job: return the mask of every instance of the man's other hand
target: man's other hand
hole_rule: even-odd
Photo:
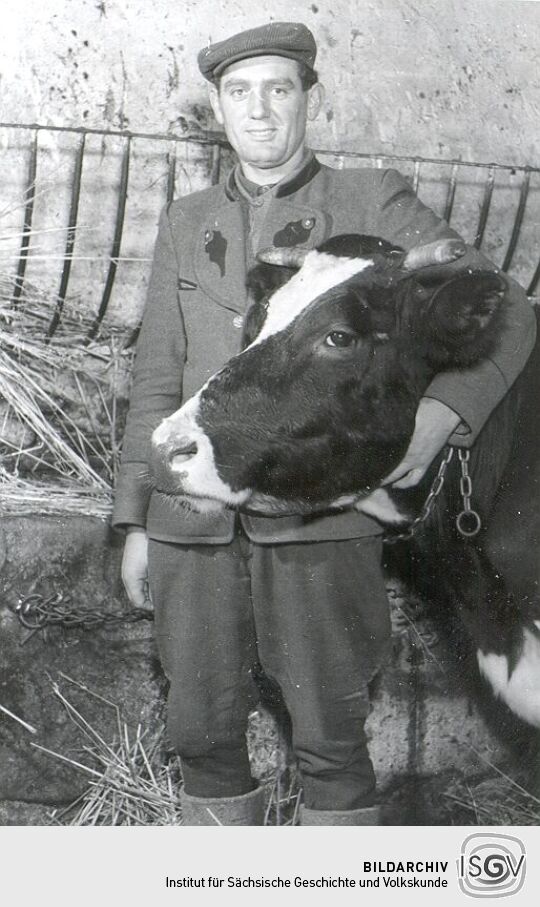
[[[148,538],[146,532],[143,528],[134,526],[127,529],[122,564],[121,574],[123,583],[130,602],[137,607],[148,607],[151,602],[148,587]]]
[[[402,461],[385,479],[382,484],[404,489],[414,486],[420,482],[433,460],[440,452],[460,423],[461,419],[457,413],[436,399],[427,397],[421,399],[416,415],[415,428],[407,451]]]

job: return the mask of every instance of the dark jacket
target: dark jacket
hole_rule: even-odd
[[[196,515],[174,507],[163,495],[151,491],[146,475],[150,435],[162,419],[173,412],[240,348],[243,316],[246,306],[246,266],[257,250],[274,245],[300,245],[312,249],[330,236],[346,233],[372,234],[409,248],[438,238],[456,235],[449,226],[418,200],[408,182],[397,171],[377,169],[337,170],[321,165],[313,158],[297,176],[247,203],[239,191],[233,170],[226,183],[176,200],[162,213],[146,305],[133,374],[133,385],[112,524],[145,526],[151,538],[186,543],[224,543],[233,539],[234,513]],[[505,329],[493,357],[470,370],[437,375],[426,392],[457,412],[467,429],[451,438],[452,443],[469,446],[525,364],[535,339],[534,317],[524,293],[515,282],[510,282],[510,306]],[[253,540],[267,543],[354,538],[381,533],[380,526],[365,515],[354,512],[315,517],[242,518],[245,530]],[[480,266],[494,267],[472,248],[465,259],[449,267]]]

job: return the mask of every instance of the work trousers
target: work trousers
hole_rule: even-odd
[[[293,748],[301,774],[306,807],[313,810],[350,810],[373,804],[375,797],[375,780],[363,726],[369,710],[367,685],[388,657],[390,642],[389,608],[381,568],[381,540],[376,537],[330,542],[266,545],[251,543],[240,530],[232,544],[187,546],[151,540],[149,548],[149,581],[155,609],[155,629],[159,654],[170,685],[168,705],[168,729],[171,742],[180,756],[186,793],[198,797],[229,797],[246,793],[255,787],[250,771],[246,741],[247,717],[259,699],[253,676],[254,665],[260,664],[264,672],[279,685],[291,719]]]

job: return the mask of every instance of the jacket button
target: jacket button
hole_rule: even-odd
[[[304,218],[302,222],[302,226],[306,229],[312,229],[315,223],[315,219],[312,217],[306,217],[308,218]]]
[[[239,315],[238,315],[233,318],[233,323],[234,327],[239,329],[243,327],[244,321],[243,317]]]

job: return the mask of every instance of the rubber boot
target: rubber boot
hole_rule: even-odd
[[[375,806],[366,807],[353,810],[341,811],[328,811],[308,809],[302,805],[300,808],[300,826],[365,826],[380,825],[380,806]]]
[[[260,787],[246,794],[228,798],[207,798],[190,796],[183,791],[181,793],[181,800],[183,825],[190,826],[260,826],[264,825],[265,809],[265,802],[264,789]]]

